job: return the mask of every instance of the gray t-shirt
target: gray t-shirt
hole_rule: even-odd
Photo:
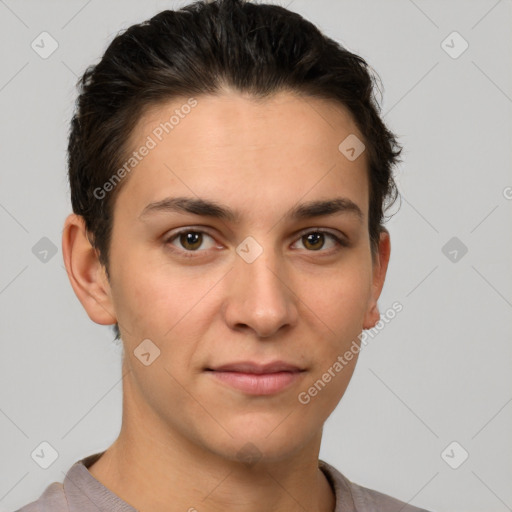
[[[93,477],[87,468],[93,464],[104,452],[99,452],[84,458],[74,463],[65,476],[63,483],[55,482],[49,485],[38,499],[24,506],[15,512],[138,512],[135,508],[128,504]],[[351,482],[332,466],[319,459],[319,466],[326,476],[335,493],[336,502],[334,512],[428,512],[376,491],[363,487]]]

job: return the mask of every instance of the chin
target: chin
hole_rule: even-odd
[[[243,463],[250,466],[262,462],[277,462],[281,460],[285,460],[304,448],[304,446],[314,438],[315,433],[308,433],[298,429],[297,424],[290,419],[289,424],[285,426],[287,420],[283,420],[286,414],[274,418],[271,427],[268,421],[258,421],[253,418],[251,422],[245,421],[239,422],[236,426],[232,423],[227,429],[232,436],[227,435],[218,443],[212,443],[213,439],[209,439],[210,449],[227,460]],[[321,432],[321,425],[318,430]]]

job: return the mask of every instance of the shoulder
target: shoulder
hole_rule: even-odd
[[[38,499],[27,504],[15,512],[68,512],[68,507],[62,483],[58,482],[53,482],[47,487]]]
[[[40,496],[40,497],[15,511],[16,512],[66,512],[79,510],[81,512],[88,510],[92,510],[98,512],[99,508],[90,500],[89,493],[95,490],[98,494],[98,486],[102,487],[88,472],[87,467],[94,462],[101,456],[103,452],[98,452],[74,462],[65,475],[64,482],[54,482],[48,485]]]
[[[395,498],[372,489],[367,488],[354,483],[350,482],[352,492],[356,506],[356,510],[363,512],[377,510],[380,512],[395,512],[399,510],[402,512],[428,512],[430,511],[413,506]]]
[[[352,482],[335,468],[329,464],[320,460],[318,465],[324,472],[334,488],[337,496],[341,496],[341,492],[347,493],[352,497],[353,512],[372,512],[377,510],[380,512],[395,512],[399,510],[401,512],[428,512],[430,511],[413,506],[393,497],[375,490],[367,488]],[[337,506],[334,512],[338,512]]]

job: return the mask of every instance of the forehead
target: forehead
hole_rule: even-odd
[[[227,89],[213,95],[202,95],[194,97],[179,97],[169,101],[152,105],[145,110],[135,126],[130,138],[130,146],[151,133],[160,123],[164,124],[162,138],[172,138],[177,141],[198,145],[204,140],[213,145],[234,146],[243,141],[245,150],[261,144],[267,146],[271,143],[298,148],[299,144],[309,146],[317,145],[327,136],[326,144],[332,143],[332,135],[336,139],[344,135],[354,134],[363,139],[348,108],[336,101],[303,95],[290,91],[282,91],[263,98]],[[190,107],[192,100],[196,106]],[[161,139],[157,132],[156,138]]]
[[[296,203],[301,197],[310,200],[342,193],[358,204],[365,215],[368,207],[367,164],[365,151],[356,160],[350,161],[338,148],[348,136],[364,140],[347,108],[337,102],[282,92],[260,99],[230,90],[214,95],[199,95],[191,103],[190,98],[183,97],[153,106],[145,111],[130,136],[129,145],[130,151],[136,151],[145,145],[151,148],[132,170],[119,197],[129,195],[132,208],[144,207],[146,203],[158,200],[170,195],[189,195],[231,202],[240,211],[262,201],[267,204]]]

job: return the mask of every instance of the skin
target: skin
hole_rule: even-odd
[[[334,511],[334,494],[318,463],[323,425],[344,394],[356,365],[356,356],[305,406],[296,397],[316,382],[351,345],[363,328],[372,328],[379,319],[378,300],[384,283],[390,252],[389,232],[383,230],[377,252],[372,260],[368,227],[369,196],[366,153],[350,162],[337,147],[351,133],[364,140],[347,110],[335,102],[283,92],[260,101],[227,89],[221,95],[196,97],[198,104],[127,176],[115,204],[110,260],[110,282],[88,240],[82,218],[71,213],[63,229],[63,254],[71,285],[90,318],[102,326],[119,322],[125,351],[123,362],[123,415],[120,436],[89,471],[98,480],[138,510],[185,511],[193,507],[199,511]],[[205,367],[243,360],[267,362],[278,358],[306,369],[291,387],[269,396],[249,396],[214,379]],[[169,196],[202,197],[240,211],[239,222],[173,212],[161,212],[140,219],[144,206]],[[299,202],[346,197],[362,209],[362,219],[349,212],[301,220],[288,220],[284,215]],[[134,150],[140,147],[154,128],[187,101],[176,99],[145,112],[129,139]],[[247,236],[253,236],[264,252],[249,264],[235,250]],[[133,353],[145,338],[152,341],[161,354],[147,367]],[[205,233],[201,241],[187,245],[187,237],[166,241],[179,229]],[[261,458],[250,465],[240,460],[239,451],[250,441]],[[339,246],[328,234],[316,241],[305,236],[321,228],[348,240],[348,247]]]

